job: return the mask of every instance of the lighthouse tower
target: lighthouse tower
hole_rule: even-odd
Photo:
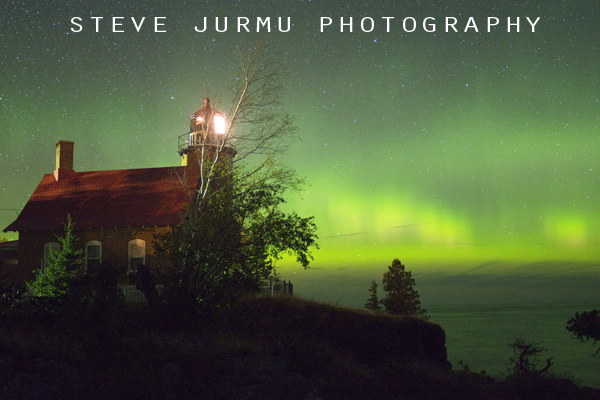
[[[190,130],[179,137],[178,153],[182,158],[182,165],[187,166],[196,165],[203,153],[209,160],[214,160],[217,153],[231,157],[235,156],[235,151],[228,146],[230,137],[227,127],[225,115],[210,107],[210,98],[205,98],[203,107],[190,116]]]

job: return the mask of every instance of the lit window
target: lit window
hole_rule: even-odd
[[[128,272],[137,272],[140,265],[145,265],[145,241],[140,239],[135,239],[128,242]]]
[[[101,262],[102,250],[102,246],[101,242],[97,241],[91,241],[86,243],[85,248],[85,268],[93,267],[99,265]]]
[[[60,252],[60,244],[56,242],[49,242],[45,244],[44,245],[44,253],[42,263],[42,272],[46,267],[51,253],[55,252],[56,253]]]

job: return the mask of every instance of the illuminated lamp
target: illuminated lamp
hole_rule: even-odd
[[[210,98],[205,98],[203,107],[189,116],[190,122],[190,128],[188,133],[179,136],[179,140],[178,153],[183,156],[188,153],[190,147],[209,145],[209,146],[222,144],[229,139],[227,128],[227,122],[224,114],[211,107]]]
[[[226,128],[226,123],[224,115],[215,114],[213,118],[214,120],[214,129],[215,133],[220,134],[225,134]]]

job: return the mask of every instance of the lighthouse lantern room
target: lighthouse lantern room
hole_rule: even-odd
[[[207,145],[212,146],[223,144],[227,137],[226,131],[227,129],[225,115],[210,107],[210,98],[205,98],[203,107],[190,116],[190,128],[189,132],[184,134],[179,137],[178,153],[182,156],[190,151],[190,148]]]

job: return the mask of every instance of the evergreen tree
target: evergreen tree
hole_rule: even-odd
[[[368,290],[370,294],[369,298],[366,303],[365,308],[370,310],[377,311],[381,311],[381,304],[377,293],[378,285],[375,279],[371,283],[370,287]]]
[[[384,274],[383,281],[383,289],[388,294],[381,300],[381,304],[385,307],[385,311],[391,314],[407,316],[426,316],[426,310],[421,309],[418,291],[414,290],[415,282],[411,276],[411,272],[405,270],[405,266],[396,258],[389,267],[389,271]]]
[[[64,236],[57,238],[60,244],[61,252],[51,251],[44,269],[35,270],[36,279],[32,282],[28,282],[27,285],[33,296],[42,297],[61,297],[69,294],[72,288],[72,283],[76,278],[84,263],[82,249],[77,249],[77,239],[73,232],[73,225],[69,215],[65,230]]]

